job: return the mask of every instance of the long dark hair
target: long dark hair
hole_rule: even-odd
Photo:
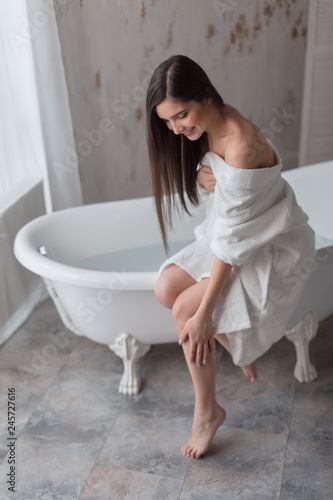
[[[172,228],[172,213],[175,208],[179,208],[175,200],[175,194],[178,194],[180,205],[188,214],[189,212],[184,195],[186,193],[190,203],[197,206],[199,201],[196,180],[198,164],[208,150],[208,139],[205,131],[197,141],[190,141],[181,134],[175,135],[158,116],[155,108],[167,98],[172,98],[184,102],[193,101],[202,102],[207,98],[211,98],[214,105],[220,108],[224,107],[223,99],[218,93],[201,67],[187,56],[175,55],[160,64],[154,71],[147,91],[146,104],[146,134],[152,178],[153,190],[159,222],[164,244],[167,249],[167,237],[166,224]]]

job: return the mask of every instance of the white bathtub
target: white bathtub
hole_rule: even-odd
[[[140,385],[137,364],[139,357],[149,350],[151,344],[174,342],[178,340],[171,313],[156,300],[153,290],[159,266],[166,257],[162,245],[152,198],[137,199],[96,204],[63,210],[34,219],[20,230],[15,241],[14,249],[17,259],[27,268],[43,277],[53,300],[65,325],[75,333],[107,345],[123,358],[125,371],[120,384],[120,391],[128,394],[138,393]],[[283,175],[293,187],[300,204],[310,217],[310,223],[318,235],[324,238],[324,247],[316,251],[315,260],[305,263],[300,272],[310,276],[300,302],[289,323],[287,335],[295,344],[297,353],[296,376],[300,381],[311,381],[317,376],[308,358],[308,343],[315,334],[318,320],[322,320],[333,312],[333,244],[333,225],[330,218],[333,213],[333,161],[287,171]],[[193,229],[205,217],[203,208],[192,209],[193,217],[188,216],[177,218],[174,231],[170,238],[170,246],[175,250],[183,246],[193,239]],[[150,256],[141,248],[152,246]],[[97,255],[102,256],[95,262],[88,261]]]

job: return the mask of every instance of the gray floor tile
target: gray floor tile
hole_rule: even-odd
[[[36,448],[44,447],[47,442],[52,443],[52,449],[58,453],[62,452],[72,459],[96,460],[99,453],[119,411],[122,403],[122,399],[118,392],[118,386],[115,376],[103,374],[95,371],[65,370],[60,373],[27,423],[20,437],[35,443]]]
[[[225,425],[245,429],[259,430],[265,432],[270,432],[287,435],[289,431],[289,425],[291,416],[294,386],[294,382],[289,379],[285,380],[281,377],[280,379],[260,379],[254,383],[243,381],[226,387],[217,393],[217,397],[220,404],[225,408],[227,415]]]
[[[87,460],[74,460],[68,456],[64,450],[55,451],[52,445],[52,441],[43,444],[43,446],[36,447],[34,441],[19,440],[17,448],[17,477],[15,493],[7,491],[6,478],[9,465],[5,460],[0,467],[0,500],[8,500],[13,497],[16,500],[32,500],[36,499],[43,500],[78,500],[84,485],[95,462]]]
[[[252,384],[245,376],[239,367],[233,367],[231,357],[227,354],[222,360],[217,371],[217,398],[219,402],[225,409],[227,413],[225,425],[232,427],[236,427],[288,435],[295,387],[295,380],[293,376],[293,345],[284,338],[267,353],[260,358],[257,363],[258,381]]]
[[[38,306],[26,322],[0,349],[0,391],[6,389],[9,383],[18,390],[25,388],[35,392],[45,391],[64,364],[66,360],[79,338],[64,328],[52,303],[49,299]]]
[[[189,468],[179,500],[232,500],[236,499],[249,500],[279,500],[281,476],[283,470],[284,458],[287,440],[285,436],[247,430],[223,427],[218,430],[214,443],[204,459],[190,460]]]
[[[169,478],[122,469],[104,464],[97,464],[94,468],[82,493],[80,500],[157,500],[178,500],[183,481],[177,479]]]
[[[189,461],[181,454],[180,447],[190,438],[188,434],[191,427],[191,419],[177,416],[169,417],[158,409],[151,414],[142,412],[122,413],[116,420],[97,462],[161,476],[184,479]]]
[[[177,344],[179,343],[166,344],[152,345],[150,350],[142,360],[140,372],[143,380],[143,389],[161,387],[165,388],[178,386],[180,384],[191,384],[191,380],[190,375],[187,369],[182,347]],[[171,365],[172,369],[170,370]]]
[[[17,391],[17,423],[18,482],[15,497],[20,500],[51,499],[73,500],[134,498],[147,500],[182,499],[279,499],[282,482],[281,499],[319,500],[333,497],[332,468],[333,316],[322,322],[317,336],[310,344],[311,359],[318,371],[318,379],[310,384],[300,384],[293,377],[295,354],[293,345],[284,338],[257,361],[259,381],[252,385],[221,346],[217,345],[217,365],[216,384],[218,401],[227,409],[227,419],[217,433],[207,454],[198,461],[182,456],[180,448],[190,437],[194,405],[194,392],[181,347],[176,343],[153,346],[141,362],[142,392],[136,396],[123,396],[117,392],[122,372],[122,362],[108,347],[74,335],[64,328],[50,299],[39,305],[28,320],[0,350],[0,500],[10,498],[6,489],[6,476],[8,469],[7,389],[14,386]]]
[[[73,349],[64,366],[64,368],[76,368],[91,370],[104,371],[110,373],[117,373],[120,381],[120,379],[123,372],[123,363],[120,357],[110,350],[108,346],[94,342],[87,338],[81,337]]]
[[[310,384],[299,385],[296,390],[293,413],[282,485],[281,499],[297,498],[307,500],[325,500],[333,497],[333,366],[319,371],[322,377]]]

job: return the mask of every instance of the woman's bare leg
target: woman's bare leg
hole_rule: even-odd
[[[243,366],[241,368],[245,375],[249,378],[251,382],[255,382],[257,379],[257,374],[255,361],[249,365]],[[230,353],[228,354],[232,354],[231,349],[228,338],[225,334],[218,334],[216,335],[215,336],[216,340]]]
[[[182,448],[183,454],[189,457],[198,458],[206,452],[219,426],[224,422],[226,415],[225,410],[217,403],[215,395],[215,353],[209,353],[206,366],[199,367],[189,361],[189,342],[185,342],[182,347],[195,390],[195,407],[191,438]],[[180,335],[182,332],[186,321],[194,315],[200,305],[208,283],[208,279],[204,279],[198,283],[187,273],[176,265],[171,265],[161,275],[156,283],[155,292],[157,298],[164,306],[172,309],[176,328]],[[226,335],[216,335],[217,340],[231,353],[230,346]],[[256,378],[256,373],[251,373],[250,379]],[[246,375],[244,370],[248,367],[241,367]]]
[[[167,308],[172,309],[174,303],[177,298],[183,291],[196,283],[196,281],[185,271],[175,264],[171,264],[168,268],[164,270],[157,280],[155,287],[155,294],[157,299]]]
[[[195,392],[195,405],[194,416],[191,439],[181,448],[184,455],[194,458],[198,458],[206,452],[219,426],[224,422],[226,415],[225,410],[217,403],[215,395],[215,352],[208,353],[207,364],[200,367],[189,361],[190,355],[189,354],[190,342],[182,344],[185,357],[193,383]],[[173,312],[176,329],[181,334],[186,321],[195,314],[200,304],[208,283],[208,279],[205,279],[198,283],[194,282],[194,284],[183,291],[177,298],[173,307]]]

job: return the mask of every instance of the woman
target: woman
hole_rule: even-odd
[[[172,214],[178,200],[184,210],[189,211],[188,204],[198,205],[200,198],[199,191],[207,201],[207,218],[195,231],[196,241],[167,260],[161,267],[155,290],[156,297],[165,306],[171,309],[195,389],[195,407],[191,439],[181,448],[184,455],[197,459],[206,452],[218,428],[225,421],[226,414],[215,398],[215,337],[230,353],[235,364],[240,366],[252,382],[257,379],[255,360],[284,335],[286,325],[306,283],[296,271],[305,259],[314,254],[314,234],[307,222],[308,217],[297,204],[293,191],[280,175],[282,163],[274,146],[267,141],[258,128],[222,99],[201,67],[188,57],[176,55],[161,63],[153,73],[147,93],[146,107],[147,121],[147,139],[157,213],[165,246],[167,246],[167,225],[172,225]]]

